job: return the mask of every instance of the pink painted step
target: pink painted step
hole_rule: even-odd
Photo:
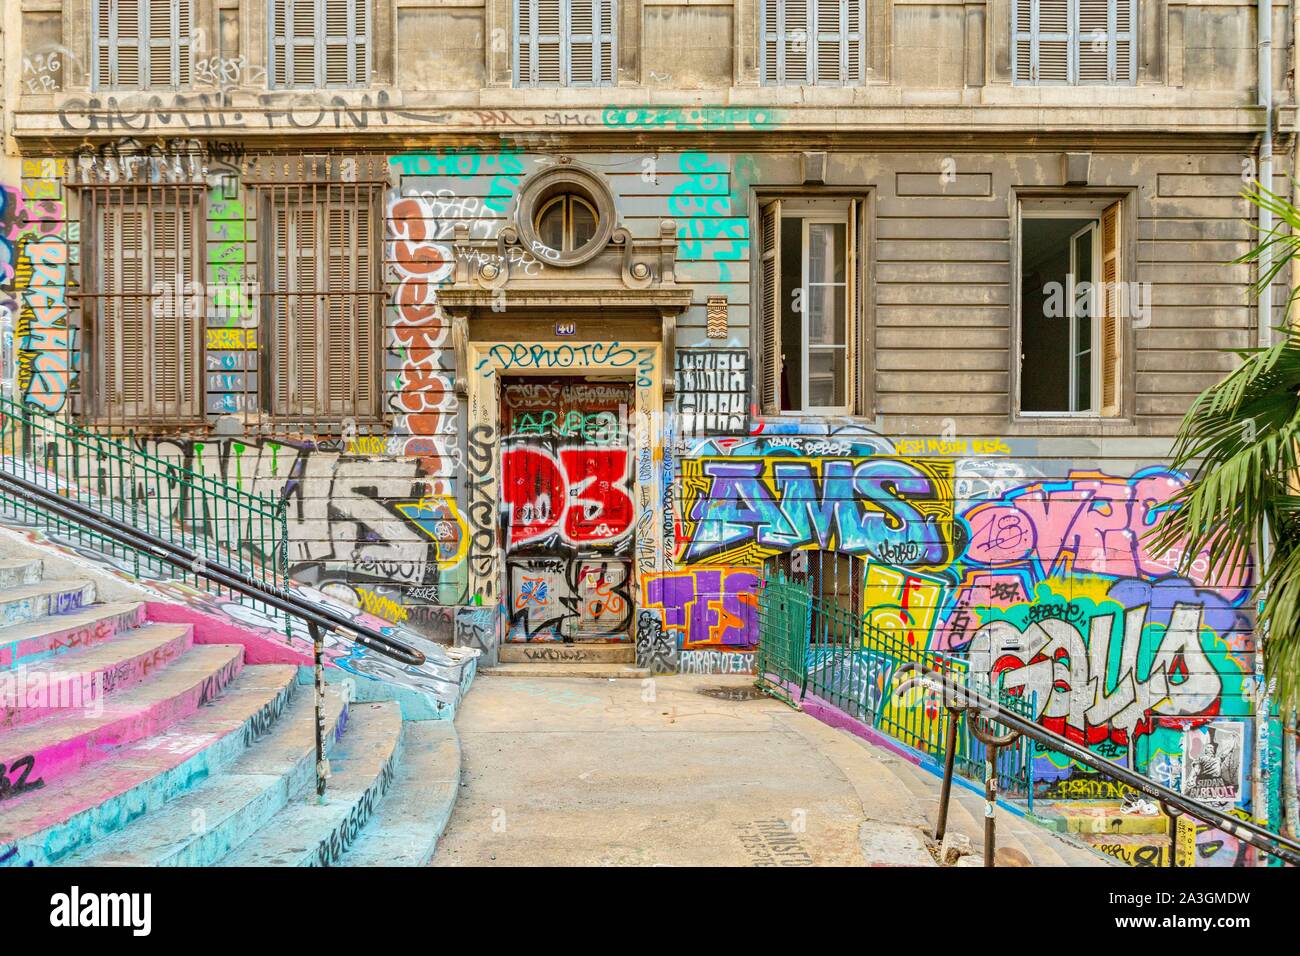
[[[96,603],[94,583],[83,581],[50,581],[24,585],[0,591],[0,627],[29,622],[42,617],[75,612]]]
[[[0,816],[4,801],[26,790],[47,786],[88,763],[101,759],[115,747],[156,735],[204,704],[217,699],[243,667],[243,647],[238,645],[205,645],[193,647],[177,661],[145,682],[102,701],[102,712],[93,716],[80,709],[63,716],[54,717],[0,734],[0,760],[6,780],[4,793],[0,795]]]
[[[127,633],[112,640],[69,652],[29,666],[22,665],[0,674],[0,732],[41,719],[59,716],[95,697],[112,695],[138,684],[185,653],[193,645],[193,630],[189,625],[151,625]]]
[[[0,668],[32,663],[52,655],[94,645],[112,638],[117,634],[143,626],[146,622],[146,605],[142,602],[95,605],[81,612],[43,618],[27,623],[0,628]]]
[[[296,665],[262,665],[246,667],[218,699],[159,733],[112,751],[110,758],[88,765],[38,790],[29,791],[0,804],[0,865],[51,864],[141,817],[225,767],[274,728],[298,687]]]

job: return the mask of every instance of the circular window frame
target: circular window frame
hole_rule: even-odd
[[[584,168],[566,164],[543,170],[526,181],[520,193],[516,217],[516,228],[526,250],[545,264],[568,268],[585,264],[602,252],[609,243],[615,229],[615,209],[612,197],[602,177]],[[597,217],[596,227],[591,239],[578,249],[567,251],[554,249],[541,240],[536,228],[538,216],[550,201],[564,194],[569,194],[589,205]]]

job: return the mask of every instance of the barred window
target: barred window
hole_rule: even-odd
[[[1031,85],[1133,84],[1136,73],[1136,45],[1135,38],[1136,0],[1014,0],[1013,78],[1016,83]]]
[[[268,278],[262,313],[267,327],[261,339],[268,346],[263,384],[273,418],[324,425],[346,423],[347,419],[374,421],[381,415],[382,251],[379,210],[382,187],[374,184],[263,187],[264,273]]]
[[[615,81],[617,0],[514,0],[515,32],[513,73],[516,86],[613,86]]]
[[[858,85],[864,81],[866,52],[864,38],[865,0],[762,0],[760,32],[760,74],[763,85]]]
[[[370,73],[370,17],[368,0],[270,0],[271,39],[270,74],[272,85],[278,88],[358,87],[368,85]]]
[[[192,0],[92,0],[92,20],[95,25],[95,54],[92,60],[92,88],[179,88],[190,83],[190,49],[192,26]]]
[[[92,239],[82,246],[89,258],[84,273],[83,309],[85,330],[93,343],[86,353],[94,356],[90,401],[90,416],[103,423],[179,425],[203,419],[202,363],[204,222],[202,191],[191,187],[126,187],[97,187],[86,191]]]

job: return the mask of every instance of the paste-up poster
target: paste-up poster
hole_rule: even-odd
[[[1245,740],[1245,723],[1235,721],[1215,723],[1186,731],[1184,735],[1182,790],[1187,796],[1206,802],[1231,805],[1241,801],[1243,790],[1243,755]]]

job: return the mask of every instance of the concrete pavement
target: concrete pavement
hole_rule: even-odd
[[[922,829],[932,823],[939,781],[891,755],[769,698],[748,699],[752,677],[675,675],[642,681],[482,675],[467,698],[456,721],[462,744],[462,788],[433,865],[843,865],[935,865]],[[1005,836],[1010,845],[1047,864],[1063,862],[1015,840],[1011,819]],[[978,837],[977,817],[958,806],[954,827]],[[1102,858],[1086,850],[1080,861]],[[1041,830],[1048,841],[1064,842]]]

